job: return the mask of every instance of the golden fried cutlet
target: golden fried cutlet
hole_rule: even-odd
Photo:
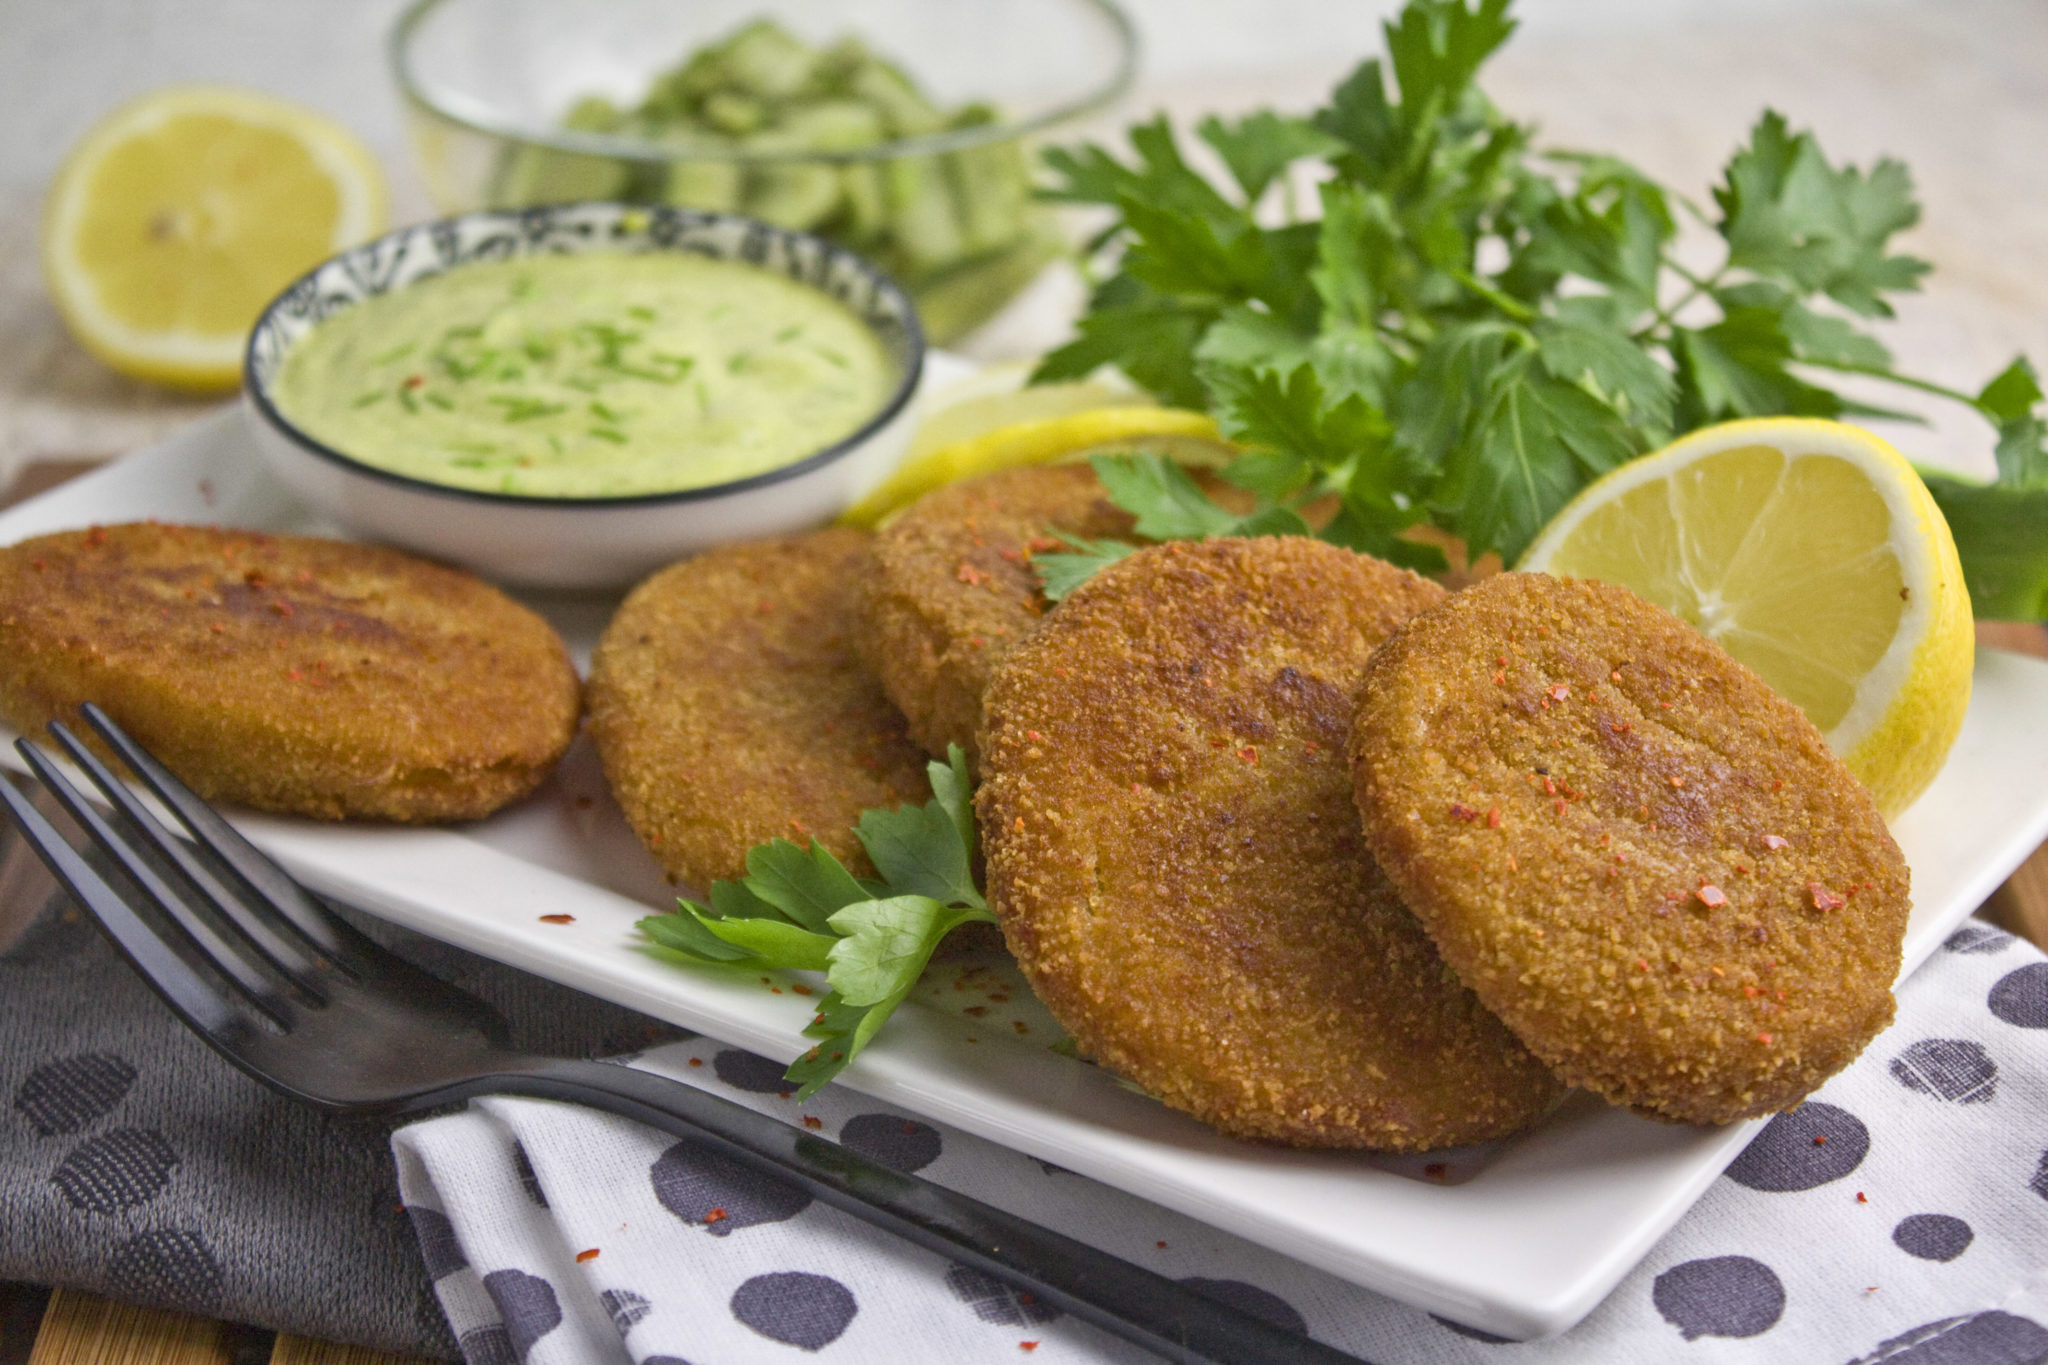
[[[1005,654],[1036,629],[1047,608],[1031,558],[1037,552],[1066,549],[1054,531],[1082,538],[1135,541],[1132,517],[1111,503],[1092,469],[1084,464],[1017,468],[943,487],[919,500],[877,534],[875,550],[877,567],[869,597],[872,633],[861,647],[910,725],[910,734],[934,756],[957,743],[974,763],[983,692]]]
[[[863,581],[873,570],[868,534],[837,528],[799,537],[723,546],[659,572],[631,592],[606,630],[594,657],[588,692],[590,728],[613,791],[632,826],[673,878],[701,893],[715,880],[741,878],[748,849],[769,839],[817,840],[861,876],[872,871],[852,830],[862,810],[926,798],[925,757],[906,735],[903,720],[854,651],[854,637],[864,629]]]
[[[534,789],[574,737],[580,701],[576,674],[560,639],[542,619],[475,577],[374,545],[142,522],[41,536],[0,551],[0,714],[27,734],[92,700],[206,798],[321,818],[432,822],[479,818]]]
[[[1231,1134],[1307,1146],[1414,1150],[1491,1139],[1534,1122],[1562,1088],[1452,974],[1363,849],[1344,756],[1361,670],[1375,645],[1411,613],[1442,596],[1433,584],[1378,561],[1302,537],[1167,543],[1114,563],[1070,596],[1002,665],[987,696],[980,812],[991,902],[1032,986],[1084,1050],[1170,1103]]]
[[[1909,902],[1909,873],[1875,806],[1801,712],[1692,627],[1618,586],[1509,573],[1462,591],[1404,626],[1369,662],[1352,747],[1359,807],[1372,851],[1461,978],[1561,1076],[1615,1101],[1673,1121],[1722,1123],[1790,1108],[1843,1066],[1890,1020]]]

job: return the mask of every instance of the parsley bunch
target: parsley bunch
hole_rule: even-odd
[[[1195,131],[1229,175],[1222,184],[1190,167],[1163,117],[1131,128],[1129,161],[1092,145],[1049,152],[1056,199],[1115,211],[1086,254],[1098,280],[1076,339],[1045,357],[1035,379],[1075,378],[1112,364],[1169,403],[1207,410],[1247,453],[1223,475],[1260,499],[1253,518],[1190,509],[1205,498],[1156,460],[1124,461],[1111,496],[1141,518],[1246,534],[1298,531],[1301,504],[1334,491],[1343,508],[1323,537],[1421,570],[1443,569],[1442,552],[1403,534],[1425,522],[1510,562],[1585,483],[1682,433],[1724,419],[1776,415],[1905,417],[1828,388],[1833,374],[1867,376],[1966,403],[1995,426],[1999,479],[1988,486],[1940,474],[1927,477],[1953,528],[1980,616],[2048,616],[2048,426],[2034,369],[2021,357],[1974,395],[1894,372],[1890,353],[1868,330],[1930,267],[1888,244],[1919,217],[1907,169],[1887,159],[1866,171],[1830,162],[1813,137],[1767,111],[1726,166],[1706,211],[1609,155],[1535,150],[1530,127],[1503,116],[1474,84],[1479,69],[1514,31],[1507,0],[1412,0],[1386,28],[1387,58],[1361,64],[1311,117],[1205,118]],[[1718,265],[1696,272],[1674,255],[1680,213],[1699,218],[1721,239]],[[1081,560],[1043,565],[1064,589],[1112,551],[1088,546]],[[1317,162],[1317,214],[1295,202],[1301,161]]]
[[[749,850],[745,879],[712,884],[708,906],[681,898],[676,914],[642,919],[638,925],[654,942],[692,964],[755,970],[775,968],[824,972],[830,988],[804,1035],[819,1041],[785,1073],[805,1099],[830,1080],[862,1049],[915,985],[941,939],[961,924],[995,921],[975,883],[971,864],[977,847],[969,775],[960,748],[952,746],[946,762],[927,765],[934,796],[924,805],[864,811],[855,829],[880,879],[855,879],[830,851],[815,843],[806,848],[778,839]]]

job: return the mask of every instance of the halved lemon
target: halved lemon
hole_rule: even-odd
[[[333,253],[382,231],[387,213],[384,180],[376,161],[354,136],[325,117],[266,95],[226,87],[172,87],[131,102],[102,121],[68,154],[45,203],[42,262],[53,300],[79,343],[121,373],[179,388],[218,392],[236,386],[246,333],[266,304],[293,279]]]
[[[1932,497],[1907,461],[1890,444],[1859,428],[1814,419],[1776,418],[1729,423],[1701,430],[1605,476],[1583,492],[1542,531],[1517,568],[1618,582],[1691,622],[1808,714],[1889,817],[1904,809],[1932,781],[1960,728],[1969,698],[1973,653],[1972,613],[1953,539]]]
[[[1214,421],[1204,414],[1162,407],[1141,391],[1100,379],[1027,386],[1028,363],[998,366],[964,379],[928,398],[925,414],[900,467],[840,519],[847,525],[872,526],[931,490],[959,480],[1010,468],[1078,459],[1094,453],[1137,448],[1158,450],[1188,462],[1222,462],[1235,450],[1221,439]]]

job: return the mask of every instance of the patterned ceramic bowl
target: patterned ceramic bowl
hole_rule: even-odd
[[[731,215],[601,203],[470,214],[408,227],[339,255],[295,282],[266,309],[252,331],[245,362],[245,394],[258,444],[275,472],[307,502],[359,533],[466,566],[506,583],[554,588],[611,588],[631,583],[673,560],[714,544],[799,530],[827,521],[868,491],[897,464],[910,437],[912,402],[926,359],[924,338],[910,299],[892,280],[852,253],[814,237]],[[893,369],[893,385],[883,405],[852,433],[797,461],[733,482],[669,492],[613,497],[550,497],[449,487],[375,467],[312,437],[279,410],[271,391],[287,353],[324,319],[373,297],[468,263],[568,253],[656,253],[679,252],[747,262],[815,287],[848,307],[873,331]]]

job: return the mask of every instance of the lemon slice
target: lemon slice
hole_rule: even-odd
[[[246,333],[266,304],[294,278],[333,253],[383,230],[387,196],[375,158],[349,133],[323,117],[272,97],[233,89],[191,86],[162,90],[118,109],[86,135],[61,166],[46,200],[42,254],[45,277],[58,310],[81,345],[124,374],[180,388],[214,392],[236,386]]]
[[[1609,474],[1581,493],[1540,533],[1518,568],[1618,582],[1689,621],[1804,710],[1889,817],[1904,809],[1932,781],[1960,727],[1969,697],[1973,652],[1972,611],[1953,540],[1938,507],[1910,465],[1888,443],[1860,429],[1818,419],[1773,418],[1729,423],[1701,430]]]
[[[999,366],[962,380],[928,399],[926,412],[900,467],[840,519],[847,525],[872,526],[931,490],[958,480],[1020,466],[1057,462],[1117,449],[1155,449],[1189,462],[1218,462],[1232,452],[1207,415],[1162,407],[1143,392],[1107,381],[1093,380],[1026,386],[1028,363]]]

